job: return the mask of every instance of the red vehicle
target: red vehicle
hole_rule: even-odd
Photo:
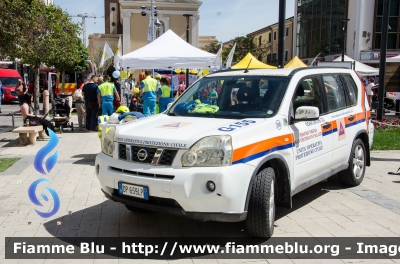
[[[2,86],[4,90],[4,97],[3,102],[9,102],[14,101],[18,102],[18,97],[16,96],[11,95],[11,91],[14,91],[19,79],[23,79],[22,78],[17,70],[9,69],[0,69],[0,80],[2,84]]]

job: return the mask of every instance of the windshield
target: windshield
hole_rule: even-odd
[[[203,77],[194,84],[181,96],[177,100],[168,113],[169,115],[192,116],[241,119],[250,117],[259,118],[268,118],[274,116],[278,111],[289,81],[289,77],[285,76],[230,76],[212,77]]]
[[[3,86],[11,86],[9,87],[13,86],[15,87],[17,85],[19,78],[15,77],[0,77],[0,80]]]

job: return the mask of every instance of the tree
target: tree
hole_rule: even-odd
[[[0,28],[0,53],[8,55],[11,59],[20,58],[23,63],[30,64],[34,71],[34,86],[35,96],[34,101],[35,109],[39,110],[39,70],[42,64],[46,64],[49,66],[57,65],[65,69],[73,67],[80,64],[79,51],[81,48],[77,37],[80,31],[79,25],[73,23],[66,13],[62,9],[52,5],[46,6],[42,0],[1,0],[0,5],[2,12],[0,19],[2,25]]]
[[[89,56],[87,48],[83,44],[80,38],[75,36],[69,38],[68,43],[69,49],[61,54],[57,54],[53,59],[52,65],[61,72],[62,88],[62,92],[64,92],[65,82],[65,72],[69,72],[84,71],[88,68],[88,60]]]
[[[101,67],[99,66],[101,61],[102,56],[105,43],[103,40],[103,42],[95,41],[92,46],[89,47],[89,56],[90,60],[94,62],[97,66],[98,72],[102,73],[108,69],[112,64],[113,66],[113,57],[104,62],[104,65]],[[118,44],[113,45],[113,43],[109,44],[114,53],[116,53],[117,46]]]
[[[217,42],[219,41],[215,41],[211,42],[211,43],[207,45],[202,48],[201,49],[210,53],[214,54],[218,53],[218,52],[220,48],[220,43]]]
[[[20,53],[19,53],[30,40],[27,33],[27,29],[34,26],[34,21],[30,21],[31,15],[29,11],[31,5],[31,1],[19,0],[2,0],[0,3],[0,10],[2,10],[0,18],[0,40],[0,54],[11,59],[19,57]]]

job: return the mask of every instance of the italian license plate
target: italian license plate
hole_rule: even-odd
[[[149,198],[149,192],[148,187],[144,186],[140,186],[119,182],[118,185],[118,190],[120,195],[125,195],[148,200]]]

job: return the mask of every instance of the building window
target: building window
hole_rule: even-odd
[[[272,54],[268,54],[267,57],[267,63],[272,63]]]
[[[289,27],[286,27],[286,31],[285,36],[288,37],[289,35]]]
[[[398,0],[390,0],[389,21],[389,25],[387,43],[387,49],[389,50],[400,49],[400,26],[399,22],[400,16],[400,5]],[[381,43],[382,24],[383,14],[383,0],[378,0],[376,4],[376,13],[374,25],[375,30],[374,41],[374,49],[380,49]]]
[[[269,33],[268,36],[268,41],[271,42],[271,33]]]
[[[261,45],[262,41],[262,36],[259,36],[259,45]]]
[[[342,25],[342,20],[348,17],[348,10],[349,0],[336,0],[322,1],[315,0],[313,1],[298,1],[297,14],[297,25],[292,25],[297,28],[296,37],[297,41],[296,46],[299,58],[313,58],[321,52],[321,56],[331,55],[341,53],[343,49],[342,44],[342,38],[343,34]],[[347,37],[349,38],[353,35],[347,32]]]
[[[288,50],[285,50],[285,58],[284,56],[286,62],[287,60],[288,62]]]
[[[274,40],[276,40],[276,31],[274,31]]]

